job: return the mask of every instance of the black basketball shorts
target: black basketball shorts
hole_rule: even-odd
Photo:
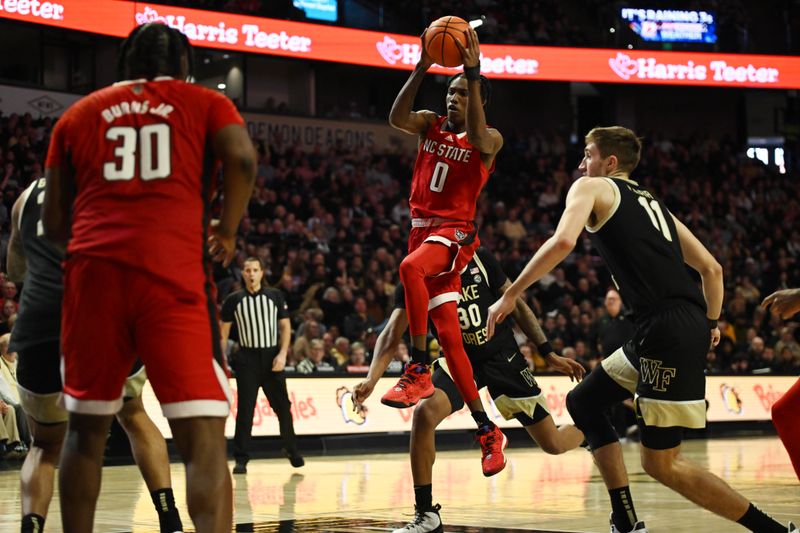
[[[68,421],[68,413],[61,405],[60,398],[62,389],[60,341],[52,341],[27,347],[19,351],[18,356],[17,377],[21,403],[26,413],[40,424],[55,424]],[[141,361],[137,359],[124,385],[124,397],[128,399],[140,396],[147,376]]]
[[[516,419],[524,426],[532,425],[549,416],[546,400],[524,358],[520,352],[511,350],[498,353],[486,360],[472,363],[477,388],[487,387],[498,411],[507,420]],[[451,412],[456,412],[463,408],[464,402],[449,372],[445,358],[441,357],[433,361],[433,372],[432,381],[435,387],[445,391],[451,403]]]
[[[637,415],[643,426],[661,428],[677,427],[688,428],[704,428],[706,420],[705,385],[704,366],[711,339],[706,316],[700,307],[687,303],[678,303],[652,315],[638,324],[634,337],[621,348],[602,362],[603,368],[612,379],[634,395]]]

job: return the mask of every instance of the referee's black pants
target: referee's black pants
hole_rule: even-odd
[[[272,372],[273,360],[278,354],[278,349],[251,349],[243,348],[236,354],[235,367],[238,395],[238,401],[234,440],[234,457],[236,461],[246,463],[249,459],[249,449],[256,401],[259,387],[261,387],[271,407],[277,416],[284,447],[288,452],[296,452],[296,442],[291,411],[291,403],[289,399],[284,372]]]

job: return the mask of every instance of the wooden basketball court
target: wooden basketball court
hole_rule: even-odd
[[[376,454],[354,456],[308,457],[306,466],[295,471],[285,459],[254,460],[248,465],[249,474],[234,476],[236,531],[345,533],[384,532],[405,524],[413,515],[413,489],[407,454]],[[440,453],[434,466],[433,501],[440,503],[446,532],[608,532],[608,495],[588,452],[581,449],[554,458],[535,448],[508,448],[508,468],[493,478],[482,477],[478,449]],[[800,487],[786,453],[776,437],[687,441],[684,445],[686,455],[707,466],[780,521],[800,520]],[[745,530],[700,509],[646,476],[639,463],[637,444],[623,444],[631,479],[632,492],[639,518],[645,520],[650,532],[716,532]],[[105,467],[102,490],[96,517],[96,531],[158,532],[158,522],[148,492],[135,466]],[[18,531],[20,510],[18,468],[0,471],[0,531]],[[172,465],[174,491],[185,523],[190,520],[185,508],[184,472],[182,465]],[[57,493],[48,518],[46,531],[55,532],[61,530]]]

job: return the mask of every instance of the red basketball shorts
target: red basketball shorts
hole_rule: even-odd
[[[227,371],[221,352],[213,283],[191,289],[172,285],[147,273],[122,264],[98,258],[76,255],[65,261],[65,283],[62,314],[63,390],[64,406],[70,412],[110,416],[121,409],[124,383],[138,355],[145,365],[151,384],[167,419],[204,416],[228,417],[231,395],[228,384]]]
[[[436,276],[425,278],[430,300],[429,305],[429,310],[447,302],[459,300],[461,292],[461,273],[473,257],[480,244],[475,224],[471,222],[445,222],[440,225],[420,226],[418,221],[426,221],[431,219],[413,219],[408,242],[408,252],[411,253],[424,243],[438,243],[448,247],[451,251],[453,259],[450,268],[442,272]]]

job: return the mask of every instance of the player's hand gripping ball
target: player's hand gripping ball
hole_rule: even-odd
[[[469,27],[468,22],[461,18],[454,16],[445,16],[431,23],[424,35],[424,44],[425,50],[435,63],[445,67],[456,67],[462,64],[462,53],[455,41],[459,41],[463,47],[467,47],[466,31]]]

